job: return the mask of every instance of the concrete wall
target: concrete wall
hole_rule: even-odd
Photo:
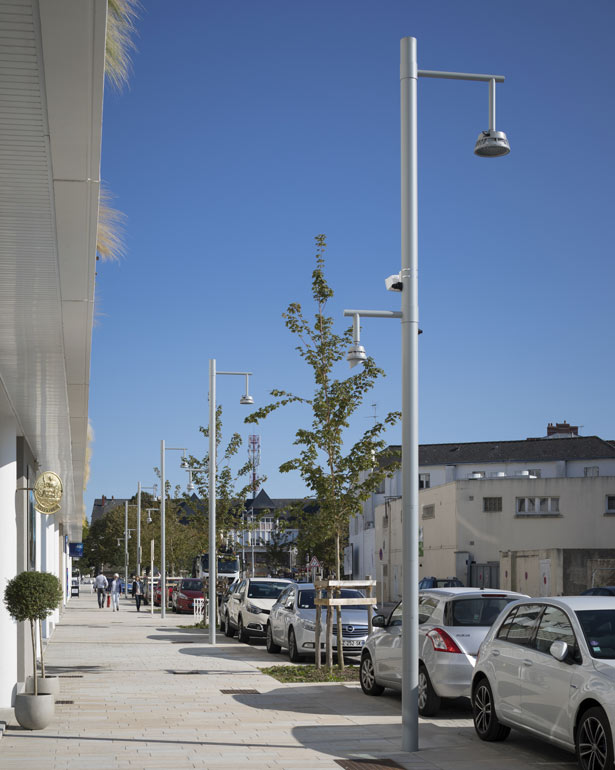
[[[17,554],[17,512],[16,508],[17,454],[17,424],[9,415],[0,413],[0,530],[2,534],[0,538],[0,598],[3,597],[7,582],[17,574],[18,563]],[[18,626],[9,615],[2,601],[0,601],[0,708],[11,708],[17,689],[16,684],[18,680]]]

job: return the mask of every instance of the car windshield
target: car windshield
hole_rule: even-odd
[[[247,594],[248,598],[273,599],[277,599],[281,592],[288,586],[288,582],[282,582],[270,581],[264,582],[250,581]]]
[[[580,610],[576,612],[591,655],[595,658],[602,659],[615,659],[615,610],[603,609],[599,610]]]
[[[299,591],[298,607],[301,609],[315,609],[315,589],[307,589]],[[364,598],[364,595],[360,591],[351,589],[341,589],[341,598]],[[369,606],[363,605],[352,605],[348,607],[351,609],[367,610]]]
[[[506,605],[513,601],[515,597],[476,597],[465,599],[456,599],[451,602],[450,621],[450,625],[468,627],[491,626],[502,610]]]
[[[199,579],[190,579],[182,581],[181,587],[183,590],[196,591],[202,591],[202,581]]]

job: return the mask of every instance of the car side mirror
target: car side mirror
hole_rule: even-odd
[[[287,607],[289,611],[293,611],[295,607],[294,604],[295,603],[290,603]]]
[[[569,652],[569,648],[567,643],[561,640],[557,640],[552,643],[549,649],[550,654],[558,661],[563,662],[567,657]]]
[[[372,620],[372,627],[381,628],[385,627],[386,625],[386,618],[382,615],[376,615]]]

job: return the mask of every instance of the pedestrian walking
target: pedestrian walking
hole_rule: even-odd
[[[108,582],[106,576],[101,572],[97,576],[94,581],[94,590],[96,591],[98,599],[98,604],[99,608],[104,608],[105,593],[108,586]]]
[[[122,586],[120,578],[118,573],[115,573],[112,581],[110,590],[111,596],[111,603],[113,611],[119,611],[119,598]]]
[[[141,578],[133,575],[132,590],[132,594],[135,599],[136,606],[137,612],[139,612],[141,603],[143,596],[143,592],[142,587]]]

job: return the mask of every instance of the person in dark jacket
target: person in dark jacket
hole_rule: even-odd
[[[142,586],[141,581],[137,576],[133,576],[132,589],[132,594],[135,599],[136,608],[139,613],[141,603],[143,596]]]

